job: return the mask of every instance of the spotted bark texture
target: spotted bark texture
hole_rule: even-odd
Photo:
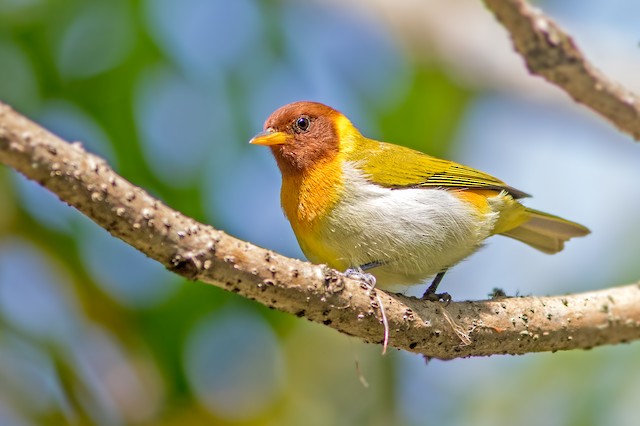
[[[382,343],[384,336],[381,302],[388,321],[389,346],[440,359],[576,349],[630,341],[640,338],[640,285],[636,284],[587,293],[552,297],[523,297],[443,304],[370,289],[364,284],[329,268],[289,258],[232,237],[208,225],[200,223],[172,209],[115,173],[103,159],[85,151],[80,143],[67,143],[0,102],[0,161],[50,190],[62,200],[80,211],[106,230],[162,264],[168,269],[191,280],[198,280],[241,295],[270,307],[319,323],[371,343]]]

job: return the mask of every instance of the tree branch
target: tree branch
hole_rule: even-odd
[[[168,207],[115,173],[104,160],[85,151],[79,143],[68,144],[0,102],[0,161],[38,182],[92,219],[100,226],[178,274],[190,279],[196,279],[242,295],[270,307],[318,322],[367,342],[382,343],[384,336],[381,302],[388,321],[390,346],[442,359],[497,354],[516,354],[585,348],[640,339],[640,284],[566,296],[509,298],[472,302],[456,302],[444,305],[369,289],[363,284],[326,267],[288,258],[237,239],[211,227],[197,222]],[[591,108],[636,139],[640,139],[640,104],[634,95],[608,80],[587,61],[569,36],[554,23],[522,0],[483,0],[510,32],[516,49],[522,54],[530,71],[543,77],[564,90],[575,100]]]
[[[0,102],[0,161],[38,182],[86,215],[114,236],[123,240],[174,272],[190,279],[196,279],[239,294],[273,308],[323,324],[367,342],[382,343],[384,333],[379,302],[383,303],[389,326],[389,345],[440,359],[497,354],[518,354],[589,347],[640,339],[640,284],[594,292],[557,297],[507,298],[474,302],[453,302],[449,306],[367,288],[362,282],[346,278],[337,271],[286,257],[239,240],[209,226],[197,222],[170,208],[115,173],[104,160],[85,151],[79,143],[68,144]]]
[[[509,32],[515,48],[524,59],[528,69],[533,74],[539,75],[568,93],[576,102],[584,104],[611,122],[621,131],[630,135],[636,140],[640,140],[640,102],[636,95],[608,79],[588,61],[577,47],[572,38],[550,19],[542,14],[540,10],[531,6],[524,0],[484,0],[485,4]]]

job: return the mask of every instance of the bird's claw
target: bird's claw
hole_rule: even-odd
[[[376,280],[375,276],[369,273],[365,273],[360,269],[355,269],[349,268],[343,273],[346,277],[358,280],[363,282],[369,286],[370,288],[374,288],[376,284]]]
[[[429,291],[425,292],[421,299],[424,300],[435,302],[444,302],[446,306],[447,305],[451,302],[452,298],[451,295],[445,292],[441,293],[436,293],[428,292]]]

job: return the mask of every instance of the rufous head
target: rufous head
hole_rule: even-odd
[[[338,119],[345,119],[341,113],[334,109],[323,104],[315,102],[302,101],[288,104],[280,108],[271,114],[264,124],[264,131],[253,138],[250,143],[270,147],[282,172],[300,172],[313,166],[320,161],[332,159],[339,151],[339,134],[336,127]]]

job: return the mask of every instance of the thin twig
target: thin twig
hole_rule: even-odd
[[[529,5],[525,0],[483,0],[486,5],[509,32],[515,48],[524,59],[530,73],[541,76],[563,90],[576,101],[583,104],[607,119],[621,131],[630,135],[636,140],[640,140],[640,101],[636,95],[609,79],[587,60],[571,37],[538,9]]]

